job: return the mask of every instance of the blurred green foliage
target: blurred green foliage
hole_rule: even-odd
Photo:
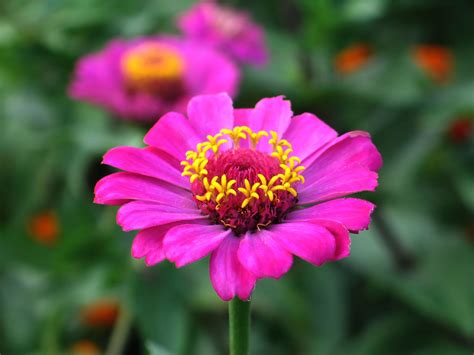
[[[370,230],[353,237],[351,258],[317,269],[300,261],[282,281],[266,280],[259,283],[253,297],[252,354],[409,354],[452,355],[471,353],[474,347],[474,136],[462,141],[450,139],[449,126],[459,117],[474,117],[474,38],[472,34],[473,1],[415,0],[323,0],[253,1],[238,0],[226,2],[249,11],[266,29],[272,61],[265,69],[246,68],[237,107],[251,106],[261,97],[284,94],[292,101],[294,112],[312,111],[341,132],[359,129],[370,131],[384,158],[378,193],[365,196],[379,205]],[[226,305],[213,293],[204,261],[178,271],[167,263],[148,269],[128,255],[133,234],[124,233],[115,225],[114,208],[92,205],[93,189],[96,180],[110,171],[99,164],[102,153],[116,145],[140,145],[146,127],[115,120],[102,110],[69,100],[65,92],[77,57],[98,49],[114,36],[130,37],[163,31],[175,33],[174,16],[189,7],[192,1],[153,0],[131,1],[95,0],[1,0],[0,11],[0,354],[66,354],[77,339],[91,339],[105,350],[113,339],[123,340],[125,354],[225,354],[227,344]],[[446,46],[454,55],[453,77],[449,82],[439,85],[413,62],[412,48],[425,43]],[[80,323],[80,307],[107,296],[118,298],[129,318],[121,317],[114,330],[96,331]],[[35,213],[53,209],[59,218],[60,238],[50,247],[31,239],[27,227]],[[364,67],[348,76],[334,71],[334,60],[340,51],[358,41],[373,47],[373,56]]]

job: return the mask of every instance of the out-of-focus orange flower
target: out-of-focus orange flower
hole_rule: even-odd
[[[42,244],[51,246],[55,244],[58,238],[60,228],[58,219],[56,213],[53,211],[44,211],[32,217],[28,225],[28,231],[32,238]]]
[[[81,321],[84,325],[94,327],[109,327],[113,326],[117,319],[119,312],[119,305],[117,301],[110,299],[104,299],[95,302],[84,307],[81,311]]]
[[[354,72],[362,68],[369,60],[372,56],[373,52],[370,46],[366,44],[362,43],[356,43],[347,48],[343,50],[336,56],[335,61],[335,68],[339,73],[344,74],[349,74]]]
[[[460,117],[455,120],[451,122],[450,126],[448,128],[448,132],[449,138],[453,141],[457,143],[461,143],[466,141],[473,135],[474,131],[474,118],[466,117]]]
[[[76,342],[72,345],[71,351],[72,350],[73,355],[99,355],[101,351],[97,344],[89,340],[81,340]]]
[[[429,76],[438,83],[445,83],[451,79],[453,72],[454,59],[452,51],[446,47],[435,45],[418,45],[413,51],[413,57],[418,66],[424,70],[428,76]]]

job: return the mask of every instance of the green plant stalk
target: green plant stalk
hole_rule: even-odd
[[[230,355],[248,355],[249,349],[250,320],[250,301],[243,301],[236,297],[229,302],[229,332],[230,344],[229,342]]]

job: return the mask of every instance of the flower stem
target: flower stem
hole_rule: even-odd
[[[236,297],[229,302],[229,325],[230,347],[230,355],[248,355],[249,345],[250,319],[250,301],[243,301]]]
[[[125,307],[121,307],[120,315],[115,325],[108,345],[106,350],[105,355],[113,355],[122,354],[126,345],[127,339],[129,335],[132,325],[132,317],[128,310]]]

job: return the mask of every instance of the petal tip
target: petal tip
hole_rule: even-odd
[[[365,137],[369,138],[371,137],[370,133],[366,131],[362,131],[356,130],[357,131],[352,131],[347,133],[349,137],[353,138],[358,137]]]

